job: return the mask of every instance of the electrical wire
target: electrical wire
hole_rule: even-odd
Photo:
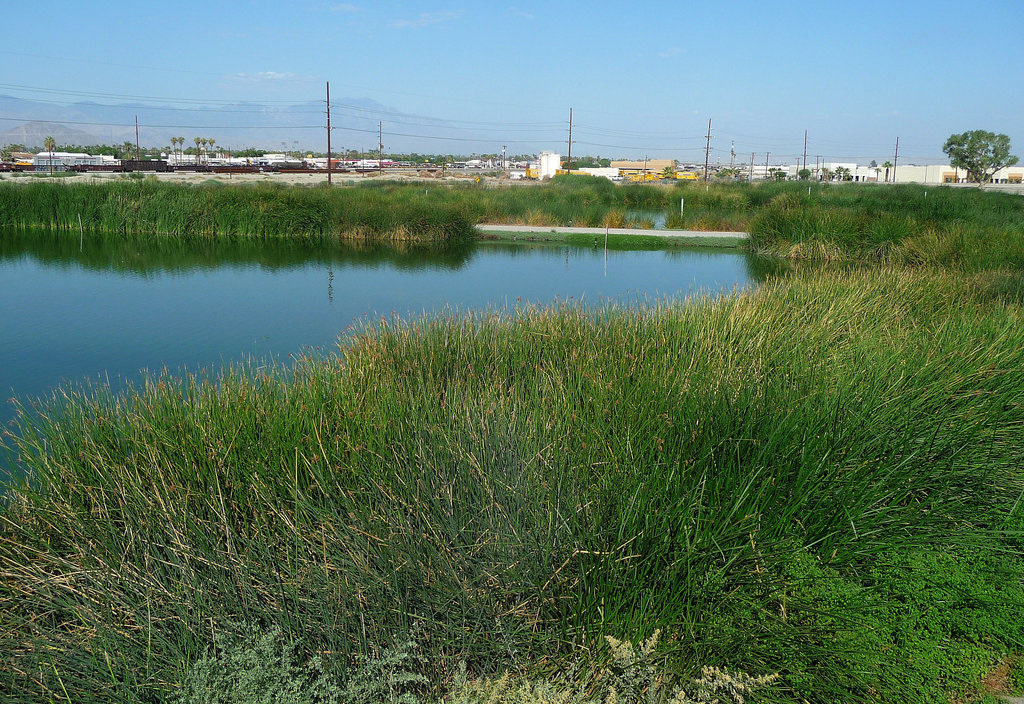
[[[343,103],[332,103],[331,113],[350,120],[368,120],[420,129],[398,132],[388,129],[389,136],[426,140],[468,143],[489,141],[498,137],[505,144],[565,143],[567,122],[498,122],[437,118],[400,113],[388,109]],[[621,150],[637,153],[704,153],[706,148],[715,155],[780,151],[780,160],[783,152],[797,153],[796,162],[802,161],[802,140],[762,137],[718,129],[711,132],[711,140],[730,139],[733,143],[729,150],[716,146],[683,146],[685,142],[703,142],[708,135],[683,132],[628,130],[575,122],[573,145]],[[146,113],[186,113],[198,115],[250,115],[274,118],[322,115],[326,112],[325,101],[267,101],[251,105],[242,101],[126,94],[56,89],[0,82],[0,88],[39,93],[54,98],[59,96],[154,101],[174,104],[100,105],[106,109],[134,110]],[[880,153],[884,155],[891,146],[872,143],[852,144],[837,140],[815,139],[808,142],[807,153],[826,160],[859,162],[878,158]],[[189,130],[248,129],[291,131],[325,129],[323,124],[196,124],[189,122],[139,122],[139,128]],[[4,122],[32,122],[57,125],[132,128],[135,122],[72,120],[27,120],[23,118],[0,117]],[[837,146],[872,152],[868,155],[821,155],[822,148]],[[378,129],[333,125],[332,130],[375,135]],[[942,160],[937,154],[926,156],[906,154],[900,157],[901,162]],[[68,105],[56,99],[33,98],[34,103]],[[649,140],[657,140],[674,146],[643,146]]]

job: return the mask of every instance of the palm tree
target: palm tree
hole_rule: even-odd
[[[892,162],[888,161],[883,162],[882,167],[885,168],[885,182],[888,182],[889,171],[893,166]]]
[[[196,151],[196,165],[200,164],[199,163],[199,156],[200,152],[199,149],[202,138],[196,137],[194,139]]]
[[[53,152],[56,146],[54,138],[51,136],[47,136],[44,140],[44,147],[49,153],[49,173],[52,177],[53,171]]]
[[[208,162],[208,154],[207,150],[208,140],[207,138],[201,138],[201,142],[204,154],[203,162]]]
[[[216,154],[214,150],[215,139],[211,138],[209,140],[208,138],[209,147],[211,151],[214,151],[214,157]]]

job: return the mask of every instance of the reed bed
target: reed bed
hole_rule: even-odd
[[[186,186],[139,180],[100,185],[36,183],[0,186],[0,226],[11,228],[39,227],[67,231],[86,231],[137,237],[170,236],[188,239],[227,237],[338,239],[395,242],[448,242],[472,239],[472,223],[450,208],[437,208],[419,190],[403,192],[401,199],[372,188],[339,189],[301,188],[267,185],[234,187],[218,185]]]
[[[476,674],[513,671],[553,676],[570,664],[606,660],[605,634],[640,641],[659,627],[673,645],[665,657],[671,672],[694,675],[702,663],[782,677],[769,695],[776,701],[938,701],[942,692],[968,690],[1000,654],[1024,641],[1020,555],[1024,398],[1024,320],[1019,273],[995,271],[982,276],[852,271],[775,280],[751,292],[652,308],[522,309],[511,315],[441,316],[411,321],[383,320],[341,341],[338,358],[305,359],[288,370],[227,369],[215,380],[158,378],[118,399],[102,387],[65,391],[25,408],[10,438],[28,479],[9,489],[0,518],[0,689],[6,701],[150,701],[168,701],[189,669],[234,622],[278,628],[343,677],[359,655],[392,645],[418,623],[425,660],[421,672],[439,687],[451,680],[461,660]]]
[[[453,242],[471,240],[480,222],[556,226],[652,227],[649,213],[663,213],[670,229],[750,232],[748,248],[759,253],[795,259],[872,261],[891,264],[965,267],[976,270],[1024,265],[1024,200],[1016,195],[961,188],[900,185],[776,183],[746,184],[617,185],[599,177],[563,176],[536,187],[484,187],[478,184],[457,185],[374,183],[337,189],[272,186],[177,185],[138,181],[104,185],[46,183],[0,184],[0,227],[42,227],[77,232],[79,215],[85,230],[148,238],[156,234],[188,238],[235,237],[341,238],[381,242]]]
[[[750,246],[754,250],[796,259],[845,259],[899,264],[962,267],[979,271],[1001,266],[1024,267],[1024,200],[1019,195],[951,187],[899,186],[886,187],[838,185],[829,187],[812,187],[810,195],[791,187],[777,192],[768,199],[749,222]]]

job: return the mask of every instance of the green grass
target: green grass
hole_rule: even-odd
[[[289,371],[234,368],[214,380],[159,378],[121,399],[100,388],[62,392],[22,415],[12,438],[29,481],[11,488],[0,516],[0,690],[7,701],[61,701],[66,690],[82,701],[163,701],[232,622],[273,627],[322,658],[325,671],[343,678],[359,655],[390,646],[417,622],[423,633],[424,674],[439,688],[451,680],[460,658],[478,675],[505,669],[552,677],[573,662],[596,666],[608,659],[605,634],[639,641],[660,627],[671,642],[663,665],[684,678],[711,664],[758,675],[781,674],[769,697],[779,701],[943,701],[947,692],[968,692],[1001,653],[1021,648],[1024,565],[1020,557],[1024,398],[1024,318],[1019,271],[995,271],[982,275],[850,271],[778,279],[752,292],[652,309],[525,309],[516,314],[384,321],[343,341],[339,358],[303,360]]]
[[[812,187],[811,196],[787,183],[788,189],[777,191],[750,221],[750,246],[756,250],[797,259],[852,259],[914,265],[924,264],[982,270],[1003,266],[1024,267],[1024,198],[1018,195],[961,188],[914,186],[850,186]]]
[[[332,239],[337,238],[377,241],[448,242],[472,238],[472,223],[452,209],[438,208],[417,190],[402,192],[400,199],[374,188],[337,189],[315,188],[292,188],[262,184],[254,186],[185,186],[141,180],[105,184],[55,184],[51,183],[5,184],[0,187],[0,226],[11,228],[44,228],[78,232],[80,217],[83,230],[137,237],[169,236],[190,239],[233,237]]]
[[[913,266],[927,265],[982,270],[1003,266],[1024,267],[1024,198],[1012,194],[948,187],[786,183],[743,184],[617,185],[600,178],[566,175],[541,186],[505,186],[372,183],[342,188],[163,184],[146,180],[98,185],[44,182],[0,184],[0,226],[20,228],[39,227],[77,231],[79,215],[86,230],[152,239],[153,234],[198,239],[217,237],[283,237],[442,242],[472,239],[476,223],[604,227],[650,227],[649,212],[664,212],[668,229],[750,232],[748,250],[791,259],[870,261]],[[656,248],[688,243],[632,238],[623,247]],[[732,242],[703,242],[717,246]]]

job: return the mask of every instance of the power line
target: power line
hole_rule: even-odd
[[[671,146],[654,147],[648,145],[580,140],[575,133],[572,140],[575,145],[598,148],[621,150],[625,152],[688,155],[694,155],[704,152],[707,160],[710,153],[731,155],[733,150],[720,149],[707,144],[705,149],[678,144]],[[138,127],[146,129],[217,130],[247,130],[251,129],[274,131],[323,130],[323,124],[280,125],[263,123],[233,124],[155,123],[140,122]],[[493,136],[475,134],[479,130],[464,131],[462,135],[429,134],[422,130],[389,132],[396,137],[457,143],[471,143],[489,141]],[[134,122],[127,121],[26,119],[22,118],[0,117],[2,122],[32,122],[44,124],[90,127],[115,127],[130,129],[134,128]],[[556,130],[546,134],[537,132],[511,139],[505,138],[500,141],[512,145],[534,145],[538,142],[560,142]],[[833,162],[864,162],[878,157],[877,153],[843,154],[819,154],[823,159]],[[937,154],[923,155],[909,155],[904,153],[898,158],[904,163],[943,161],[943,157]],[[354,133],[371,134],[378,133],[377,129],[333,125],[331,129]],[[447,129],[455,130],[460,128],[425,125],[411,121],[394,121],[398,124],[406,124],[442,130]],[[795,163],[801,163],[801,149],[793,148],[791,152]],[[515,129],[495,127],[488,131],[515,132]],[[774,140],[764,140],[763,144],[770,146]],[[785,150],[775,150],[784,154]]]
[[[171,124],[140,124],[140,127],[166,129],[202,129],[206,130],[219,129],[320,129],[322,125],[289,125],[285,126],[277,125],[193,125]],[[124,127],[132,127],[134,123],[61,120],[32,119],[0,117],[0,120],[18,122],[28,122],[63,125]],[[357,131],[369,131],[355,128],[336,128],[340,129],[349,129]]]
[[[0,88],[63,95],[75,95],[83,97],[96,97],[122,99],[156,100],[166,102],[180,102],[205,104],[209,103],[228,104],[236,104],[244,101],[221,99],[177,98],[154,96],[109,93],[89,91],[74,91],[27,86],[16,84],[0,84]],[[290,104],[304,105],[309,103],[300,101],[288,100],[262,100],[261,103]]]

